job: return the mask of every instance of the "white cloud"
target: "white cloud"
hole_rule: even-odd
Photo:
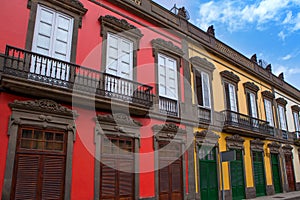
[[[203,29],[206,30],[207,27],[212,24],[218,24],[220,23],[226,26],[231,31],[243,29],[249,27],[249,25],[253,25],[258,29],[263,29],[265,28],[264,24],[272,22],[276,22],[276,25],[293,23],[295,31],[300,29],[300,12],[294,20],[292,11],[286,11],[292,6],[300,6],[300,0],[268,0],[256,1],[251,4],[247,4],[243,1],[233,0],[213,0],[206,3],[200,5],[199,12],[199,17],[197,20],[198,25]],[[282,32],[279,36],[283,39],[285,37]]]
[[[288,77],[292,75],[299,74],[300,74],[300,68],[289,68],[281,65],[279,66],[274,68],[274,72],[273,73],[277,76],[281,73],[283,72],[285,77]]]
[[[282,60],[288,60],[292,58],[292,55],[290,54],[285,55],[287,56],[282,57]]]
[[[285,24],[291,23],[292,17],[293,16],[292,11],[289,11],[286,16],[286,17],[282,23]]]
[[[278,34],[279,38],[284,41],[287,35],[282,31],[281,30]]]

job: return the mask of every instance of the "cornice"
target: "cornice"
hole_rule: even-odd
[[[288,105],[287,104],[287,101],[283,98],[281,97],[276,99],[277,104],[284,106]]]
[[[143,35],[139,29],[133,25],[129,23],[128,22],[127,20],[123,19],[119,19],[113,16],[109,15],[104,15],[106,16],[100,16],[99,19],[98,19],[101,24],[101,34],[103,37],[103,30],[105,30],[105,27],[109,27],[114,30],[120,32],[124,32],[129,33],[135,37],[137,38],[141,38]]]
[[[178,46],[174,45],[171,41],[166,41],[160,38],[156,38],[158,39],[153,39],[151,42],[152,45],[154,50],[161,50],[169,52],[176,55],[181,56],[179,57],[183,56],[184,52],[183,54],[182,48],[181,50]]]
[[[292,146],[287,144],[287,145],[282,146],[283,153],[286,155],[292,155],[293,146],[292,148]]]
[[[61,7],[74,13],[74,12],[80,15],[81,16],[85,15],[88,10],[85,7],[84,9],[84,5],[78,0],[42,0],[40,1],[49,2],[60,7]],[[28,0],[27,7],[30,8],[31,8],[32,2],[33,0]]]
[[[200,58],[199,56],[195,56],[195,57],[190,58],[190,62],[193,66],[197,66],[201,68],[204,68],[209,71],[212,72],[215,70],[215,66],[205,58]]]
[[[133,119],[129,116],[125,114],[121,113],[113,113],[115,114],[97,115],[96,120],[97,122],[98,120],[99,124],[113,124],[121,126],[134,127],[139,127],[143,125],[139,122]]]
[[[300,112],[300,107],[298,105],[294,105],[292,106],[291,107],[292,111],[296,112]]]
[[[252,91],[256,93],[259,91],[259,87],[252,82],[247,82],[243,84],[245,89],[251,90]]]
[[[43,99],[39,100],[31,100],[23,101],[15,100],[13,103],[9,103],[9,107],[13,109],[19,109],[24,110],[35,111],[45,113],[51,113],[66,116],[72,116],[76,117],[78,116],[76,112],[68,108],[63,106],[52,100],[46,99]]]
[[[270,150],[270,153],[279,153],[281,145],[279,143],[273,142],[271,143],[270,143],[267,145]]]
[[[254,139],[256,140],[252,140],[251,139],[250,144],[252,150],[256,150],[263,151],[264,142],[259,139]]]
[[[199,132],[199,131],[194,133],[197,145],[212,145],[214,146],[218,144],[218,140],[220,137],[220,136],[212,131],[208,130],[204,130]]]
[[[272,92],[266,90],[266,91],[261,92],[262,96],[265,98],[267,98],[272,100],[276,97],[275,96]]]
[[[175,124],[173,123],[165,123],[167,124],[157,125],[152,126],[152,128],[154,131],[155,132],[166,132],[179,133],[186,134],[186,131]]]
[[[221,72],[220,71],[220,75],[224,78],[229,80],[237,84],[240,80],[239,76],[238,76],[231,71],[225,70]]]
[[[243,143],[244,143],[245,140],[240,136],[237,133],[236,135],[228,136],[226,136],[225,141],[226,139],[227,146],[231,149],[243,149],[244,147]]]

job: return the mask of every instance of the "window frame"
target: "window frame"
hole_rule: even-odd
[[[78,29],[82,27],[82,17],[86,14],[87,10],[79,0],[75,1],[69,0],[62,1],[50,0],[28,0],[27,8],[30,9],[30,14],[29,18],[27,31],[25,48],[30,51],[32,50],[34,35],[38,6],[39,5],[49,8],[57,12],[64,14],[73,18],[73,24],[72,37],[70,55],[70,62],[75,63],[76,61],[76,57],[78,37]]]
[[[113,16],[109,15],[104,15],[106,16],[100,16],[98,20],[101,24],[100,35],[102,38],[102,60],[101,64],[100,69],[102,72],[106,72],[107,64],[108,48],[108,36],[109,34],[113,34],[130,41],[133,42],[132,56],[132,80],[136,80],[137,79],[136,74],[137,68],[136,70],[137,64],[137,51],[139,51],[139,46],[140,40],[143,36],[142,32],[136,27],[128,22],[127,20],[123,19],[119,19]]]
[[[265,90],[266,91],[262,91],[261,94],[263,98],[264,107],[265,115],[265,119],[268,123],[269,122],[269,127],[270,126],[274,128],[275,128],[276,124],[276,121],[274,115],[275,114],[274,109],[274,100],[275,96],[271,91]],[[274,124],[270,124],[271,123],[267,120],[267,110],[266,106],[265,101],[269,101],[271,104],[271,115],[273,123]]]
[[[222,80],[224,95],[224,100],[225,110],[227,110],[239,113],[239,109],[238,92],[238,84],[240,80],[239,76],[238,76],[232,72],[227,70],[223,70],[225,71],[220,72],[221,78],[222,76]],[[228,99],[230,102],[229,86],[230,85],[234,86],[235,90],[234,89],[235,93],[236,111],[234,111],[231,109],[231,105],[229,101],[228,103]],[[226,83],[228,86],[228,93],[227,95],[226,88]]]
[[[254,118],[260,119],[259,118],[258,105],[257,101],[258,97],[257,92],[259,91],[259,87],[252,82],[247,82],[243,84],[244,86],[245,93],[246,97],[246,101],[248,106],[248,115]],[[252,105],[251,97],[253,98],[255,105]],[[253,109],[256,113],[255,112],[256,116],[253,116]]]
[[[276,99],[277,107],[278,119],[277,117],[279,124],[278,122],[278,126],[280,129],[281,130],[288,132],[288,127],[286,113],[286,109],[287,101],[281,97],[280,97]],[[282,127],[282,126],[284,122],[285,129],[285,131]],[[281,111],[280,112],[280,107],[283,110]],[[282,115],[281,117],[281,113],[282,111]],[[283,120],[285,121],[280,121]]]
[[[76,112],[69,109],[51,100],[44,99],[40,100],[16,101],[14,103],[10,103],[9,105],[12,111],[9,124],[8,131],[9,140],[7,153],[3,187],[2,199],[10,199],[12,184],[13,171],[15,163],[15,158],[17,143],[18,136],[18,132],[21,126],[29,126],[44,129],[53,129],[58,130],[65,131],[67,135],[66,160],[64,194],[65,199],[70,199],[71,195],[72,164],[73,150],[73,144],[76,138],[76,130],[74,121],[78,116]]]

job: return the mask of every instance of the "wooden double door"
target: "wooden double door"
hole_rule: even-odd
[[[294,170],[293,166],[292,155],[285,155],[286,171],[287,178],[289,189],[289,191],[295,191],[295,183]]]
[[[20,128],[18,135],[16,150],[13,178],[11,194],[11,199],[17,199],[21,200],[30,199],[38,200],[43,199],[54,199],[59,200],[64,199],[65,172],[66,154],[66,146],[67,136],[64,132],[43,130],[32,128]]]
[[[230,169],[231,181],[232,195],[232,199],[235,200],[240,200],[245,198],[245,192],[244,173],[243,160],[242,156],[243,156],[242,150],[235,150],[236,152],[236,160],[230,162]]]
[[[162,142],[158,144],[160,148],[159,153],[159,170],[158,174],[159,190],[159,200],[183,200],[183,174],[182,167],[181,144],[177,143],[162,143]]]
[[[263,152],[257,151],[253,151],[252,154],[254,173],[254,179],[255,183],[256,195],[257,197],[261,196],[265,196],[266,194],[265,176],[263,158]]]
[[[271,157],[272,173],[273,186],[274,186],[275,193],[281,193],[282,191],[281,181],[280,174],[280,164],[278,154],[273,154],[272,152]]]

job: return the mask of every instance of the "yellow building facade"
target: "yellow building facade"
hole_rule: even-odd
[[[281,103],[276,91],[277,86],[274,82],[281,79],[272,74],[270,65],[264,68],[258,64],[256,54],[249,59],[214,38],[214,34],[209,34],[210,46],[191,40],[188,44],[188,51],[191,73],[192,100],[195,107],[198,111],[199,123],[194,129],[195,141],[194,161],[196,193],[203,199],[235,199],[254,198],[260,196],[265,196],[298,189],[299,178],[293,169],[299,168],[298,148],[291,148],[294,143],[295,130],[283,131],[280,123],[278,107]],[[291,164],[294,176],[294,182],[290,185],[287,176],[287,166],[284,158],[297,154]],[[222,162],[222,153],[233,150],[235,156],[234,161]],[[207,166],[210,166],[209,174],[205,175]],[[288,115],[288,121],[291,120],[292,113]],[[284,86],[289,89],[289,84]],[[299,105],[299,102],[294,104]]]

